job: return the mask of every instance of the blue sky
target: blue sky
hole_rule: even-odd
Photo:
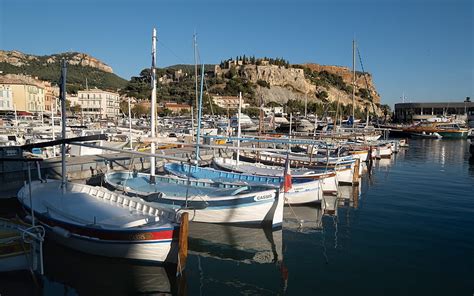
[[[202,61],[206,63],[218,63],[223,59],[245,54],[260,57],[283,57],[293,63],[313,62],[322,64],[352,66],[351,44],[353,37],[357,41],[365,69],[373,74],[376,86],[382,97],[382,103],[394,105],[405,92],[408,101],[462,101],[467,95],[473,98],[474,74],[474,33],[473,24],[474,6],[472,0],[364,0],[360,1],[340,0],[285,0],[203,1],[87,0],[83,1],[71,0],[0,0],[0,48],[6,50],[18,50],[28,53],[42,55],[67,51],[85,52],[109,64],[118,75],[128,79],[150,65],[151,29],[158,28],[158,67],[181,63],[193,63],[192,35],[196,29]]]

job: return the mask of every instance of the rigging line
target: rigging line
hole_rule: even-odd
[[[185,64],[193,64],[188,61],[186,61],[179,56],[169,47],[161,41],[158,38],[157,42],[159,46],[160,45],[166,49],[182,63]]]
[[[208,97],[208,98],[211,111],[211,115],[214,116],[214,112],[213,107],[212,100],[209,94]],[[201,59],[199,49],[200,48],[196,47],[197,59],[199,62],[200,63],[201,63]],[[210,93],[208,85],[206,79],[203,79],[205,88],[208,94]]]
[[[374,113],[375,113],[375,109],[374,107],[373,100],[370,89],[368,84],[368,80],[364,68],[361,57],[359,49],[357,47],[357,51],[359,59],[361,66],[362,71],[366,85],[369,97],[369,101],[371,102]]]

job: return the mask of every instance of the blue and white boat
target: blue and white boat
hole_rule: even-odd
[[[284,200],[279,195],[279,190],[273,187],[249,185],[245,186],[227,183],[218,183],[210,181],[179,178],[175,176],[155,176],[155,180],[151,183],[149,174],[133,172],[112,172],[106,174],[104,179],[106,184],[131,196],[137,196],[153,204],[189,213],[189,220],[195,222],[245,224],[271,224],[274,228],[282,225]]]
[[[355,160],[352,156],[338,157],[329,157],[323,162],[319,161],[323,159],[322,157],[316,158],[311,158],[307,156],[297,156],[290,154],[289,159],[292,167],[299,168],[307,168],[301,170],[322,171],[332,170],[331,171],[336,171],[338,183],[343,184],[352,184],[352,182]],[[286,160],[286,154],[272,153],[270,152],[254,153],[253,152],[240,155],[240,159],[247,161],[255,161],[272,166],[280,166],[284,164]],[[298,174],[295,173],[295,177],[300,175]]]
[[[284,172],[284,167],[278,166],[267,165],[260,163],[254,163],[240,160],[240,161],[228,158],[216,157],[213,160],[213,164],[216,168],[233,172],[237,172],[251,175],[272,177],[283,178]],[[310,169],[292,168],[291,172],[292,182],[296,182],[297,179],[309,179],[320,180],[323,191],[323,193],[333,194],[337,192],[338,179],[335,171],[330,170],[326,171],[316,170]]]
[[[164,170],[169,173],[184,178],[191,178],[201,180],[210,180],[214,182],[229,183],[240,185],[265,185],[277,188],[279,188],[283,181],[283,177],[260,176],[256,175],[231,172],[190,165],[183,163],[169,163],[164,165]],[[323,192],[321,179],[310,179],[299,178],[292,182],[292,187],[284,196],[286,204],[301,204],[317,202],[322,199]]]

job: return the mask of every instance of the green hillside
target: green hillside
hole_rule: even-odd
[[[123,88],[127,85],[127,80],[124,79],[112,73],[105,72],[99,69],[87,66],[73,65],[68,65],[67,74],[68,92],[75,93],[79,90],[86,88],[86,77],[89,89],[95,87],[106,90],[116,91]],[[58,84],[60,76],[60,66],[59,59],[55,62],[51,63],[47,63],[46,60],[49,56],[38,57],[38,60],[30,60],[27,65],[17,66],[4,62],[0,62],[0,70],[5,74],[25,74],[35,76],[42,80],[50,81],[54,84]],[[63,54],[66,59],[68,54]]]

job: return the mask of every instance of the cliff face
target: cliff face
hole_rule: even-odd
[[[22,53],[18,51],[6,51],[0,50],[0,63],[3,62],[10,64],[17,67],[24,66],[28,66],[32,63],[40,63],[43,65],[58,63],[62,58],[66,58],[68,60],[68,64],[72,65],[76,65],[92,67],[108,73],[113,73],[113,69],[109,66],[97,59],[89,55],[82,53],[67,53],[57,54],[46,56],[38,56],[26,54]]]
[[[344,105],[352,104],[352,92],[337,87],[328,83],[323,84],[313,81],[306,76],[303,68],[307,68],[315,72],[327,72],[342,78],[342,83],[349,87],[352,87],[352,73],[350,69],[346,67],[336,66],[328,66],[316,64],[305,64],[287,68],[282,66],[270,65],[239,65],[236,69],[241,77],[245,78],[257,85],[256,92],[257,97],[263,96],[266,102],[270,102],[285,103],[289,100],[296,100],[321,101],[316,94],[326,92],[328,96],[326,101],[333,102],[338,102]],[[370,74],[363,75],[357,71],[355,84],[356,88],[355,104],[357,108],[364,110],[368,104],[370,109],[375,108],[379,113],[380,97],[375,87]],[[269,87],[259,86],[259,81],[265,81]],[[227,69],[218,69],[217,74],[225,74]],[[372,98],[372,103],[368,99],[366,89],[369,91]]]
[[[380,104],[380,96],[376,89],[372,79],[372,75],[368,73],[363,74],[359,72],[356,72],[356,77],[355,81],[356,89],[356,99],[359,103],[365,103],[365,100],[358,95],[360,89],[368,89],[372,97],[374,104]],[[340,66],[336,66],[313,64],[304,64],[303,66],[318,72],[325,71],[341,76],[344,82],[348,85],[352,85],[353,75],[352,70],[347,67]]]
[[[301,94],[307,94],[314,93],[316,89],[315,85],[313,85],[305,79],[304,73],[303,69],[291,68],[287,68],[271,65],[262,66],[246,65],[241,68],[242,76],[255,83],[260,80],[266,81],[271,86],[282,87],[290,89]]]

